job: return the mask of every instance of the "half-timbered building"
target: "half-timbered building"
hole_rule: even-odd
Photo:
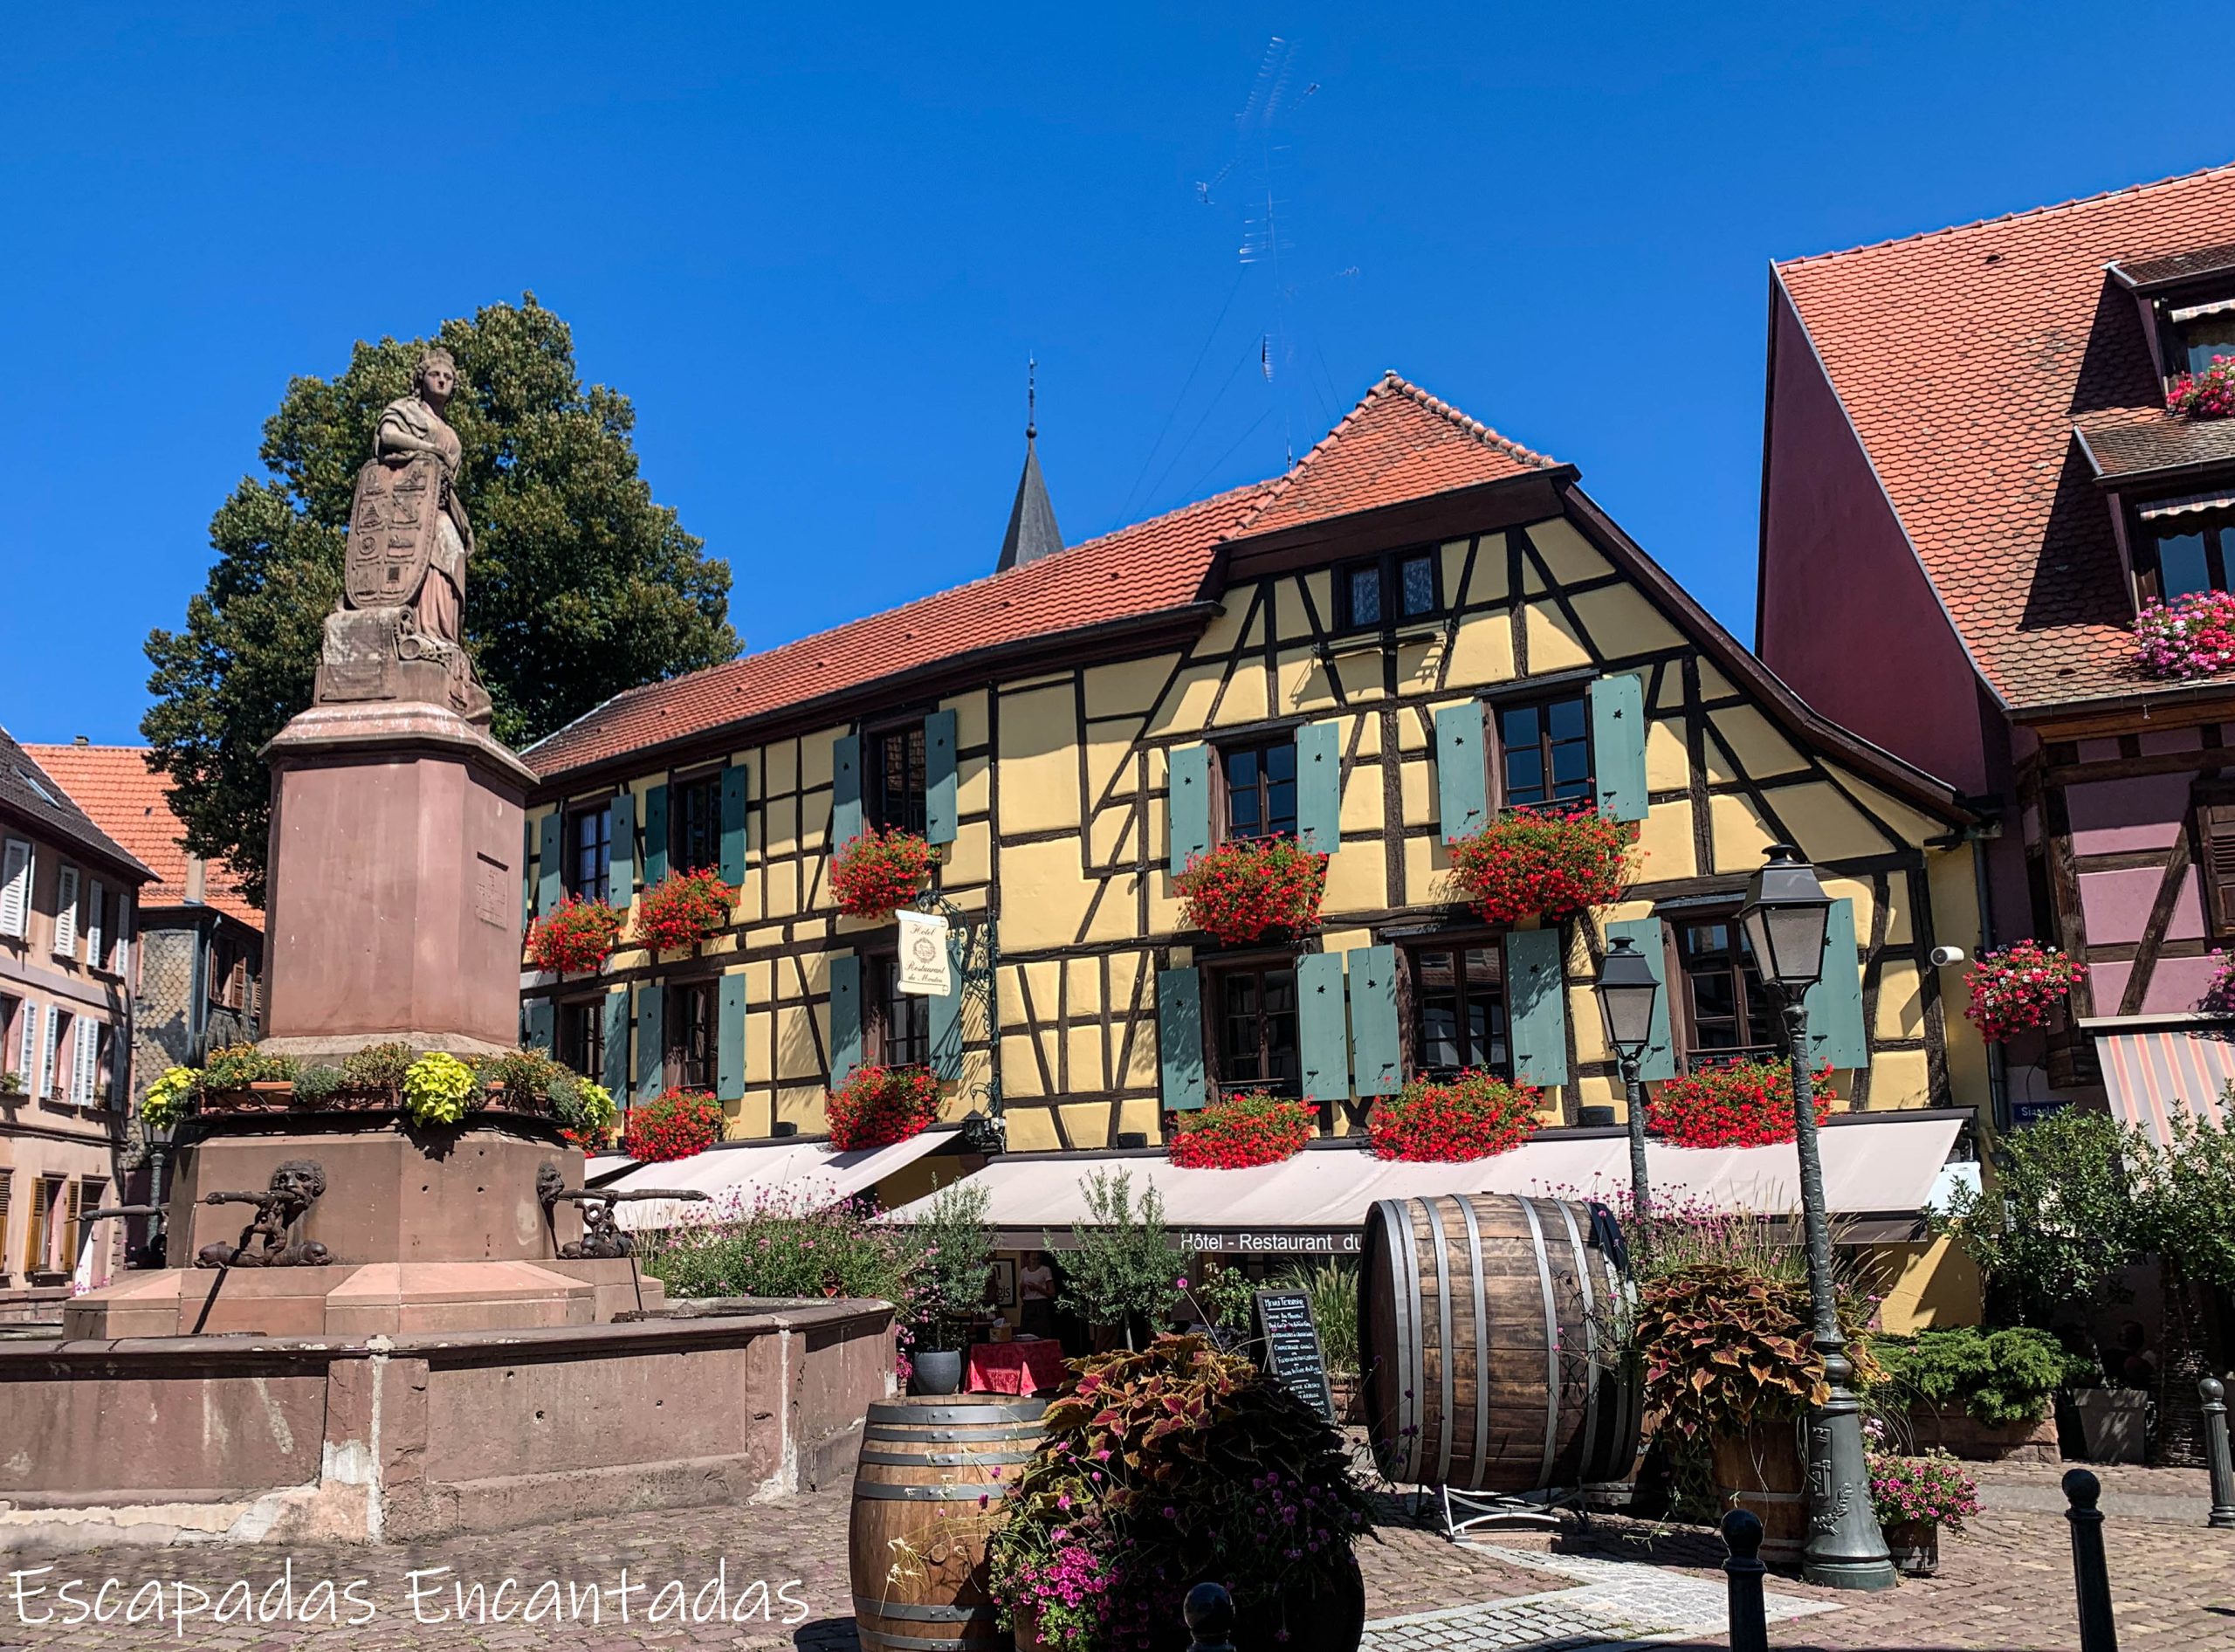
[[[1012,566],[987,578],[735,662],[620,695],[525,754],[543,780],[528,822],[530,914],[574,891],[628,901],[674,869],[712,865],[739,891],[731,926],[684,953],[619,952],[595,975],[525,978],[525,1026],[622,1095],[701,1086],[721,1097],[735,1136],[816,1132],[829,1088],[864,1061],[931,1065],[949,1083],[948,1116],[1001,1119],[1009,1152],[1153,1143],[1164,1115],[1233,1088],[1275,1088],[1316,1100],[1327,1134],[1356,1132],[1375,1101],[1424,1070],[1492,1067],[1542,1085],[1549,1123],[1611,1122],[1621,1101],[1589,983],[1610,935],[1633,934],[1665,972],[1667,1024],[1646,1076],[1774,1041],[1768,1006],[1731,922],[1745,880],[1772,842],[1791,841],[1819,864],[1838,905],[1812,1034],[1848,1109],[1971,1105],[1984,1091],[1979,1046],[1950,1032],[1933,946],[1977,941],[1970,814],[1950,787],[1826,720],[1730,637],[1581,490],[1576,468],[1522,447],[1392,374],[1288,473]],[[1503,809],[1575,801],[1636,826],[1637,882],[1620,905],[1558,926],[1485,926],[1450,889],[1447,843]],[[1173,879],[1191,855],[1231,836],[1303,836],[1332,854],[1319,926],[1280,946],[1222,947],[1187,927]],[[829,893],[831,852],[867,827],[918,830],[941,857],[925,903],[952,920],[953,992],[931,1000],[899,992],[896,925],[839,916]]]

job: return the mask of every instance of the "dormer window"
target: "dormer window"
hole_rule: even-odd
[[[2143,503],[2140,507],[2135,562],[2138,593],[2143,605],[2156,602],[2170,603],[2197,592],[2230,589],[2229,568],[2235,556],[2235,497],[2214,496]]]
[[[2173,313],[2183,354],[2179,366],[2190,374],[2204,372],[2218,357],[2235,358],[2235,299],[2218,303],[2196,306],[2191,310],[2176,310]]]

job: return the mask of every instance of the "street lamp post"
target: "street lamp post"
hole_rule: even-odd
[[[1616,1054],[1625,1089],[1632,1178],[1632,1214],[1641,1249],[1650,1243],[1650,1205],[1647,1177],[1645,1105],[1640,1074],[1642,1057],[1650,1042],[1660,983],[1648,960],[1627,935],[1612,940],[1595,983],[1608,1043]]]
[[[1811,866],[1791,844],[1775,844],[1750,881],[1738,919],[1762,977],[1781,1002],[1791,1057],[1796,1131],[1815,1346],[1823,1357],[1828,1397],[1808,1418],[1808,1488],[1810,1526],[1803,1554],[1803,1580],[1823,1586],[1859,1590],[1892,1588],[1898,1580],[1873,1507],[1858,1403],[1851,1386],[1852,1368],[1839,1324],[1808,1047],[1805,992],[1820,978],[1830,903]]]
[[[148,1203],[154,1210],[148,1221],[147,1250],[149,1265],[162,1266],[167,1258],[167,1236],[165,1229],[163,1180],[168,1160],[175,1146],[177,1134],[177,1125],[149,1125],[143,1123],[143,1137],[149,1154],[149,1183]]]

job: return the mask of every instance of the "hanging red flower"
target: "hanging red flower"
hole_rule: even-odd
[[[1311,1104],[1255,1091],[1224,1097],[1199,1110],[1172,1114],[1166,1155],[1174,1166],[1193,1168],[1240,1168],[1281,1162],[1303,1150],[1317,1132],[1317,1113]]]
[[[1966,975],[1971,999],[1964,1012],[1989,1041],[2004,1042],[2020,1032],[2047,1025],[2057,1009],[2086,976],[2085,966],[2057,949],[2027,940],[1977,957]]]
[[[1372,1150],[1381,1159],[1418,1162],[1468,1162],[1509,1151],[1528,1139],[1537,1130],[1539,1091],[1483,1071],[1470,1070],[1448,1080],[1417,1078],[1396,1096],[1378,1099],[1367,1123]]]
[[[925,1069],[864,1064],[856,1068],[843,1085],[830,1092],[826,1111],[830,1145],[839,1152],[881,1146],[909,1139],[938,1120],[942,1087],[937,1076]]]
[[[704,1092],[672,1089],[654,1098],[634,1105],[628,1112],[622,1134],[622,1150],[630,1157],[643,1162],[663,1162],[687,1158],[705,1150],[722,1138],[725,1131],[725,1110],[713,1097]]]
[[[2235,415],[2235,357],[2215,355],[2210,364],[2200,372],[2182,374],[2174,379],[2167,391],[2166,404],[2169,412],[2202,419],[2219,418]]]
[[[1325,885],[1329,855],[1309,849],[1291,836],[1233,839],[1191,857],[1173,885],[1184,902],[1186,924],[1230,945],[1256,940],[1272,932],[1298,934],[1317,925]]]
[[[623,912],[604,900],[569,896],[534,924],[526,950],[536,968],[562,973],[598,970],[615,948],[625,921]]]
[[[1700,1066],[1688,1074],[1651,1085],[1646,1114],[1652,1132],[1674,1146],[1698,1148],[1745,1147],[1792,1141],[1797,1132],[1790,1059],[1748,1059]],[[1814,1074],[1817,1122],[1823,1123],[1836,1096],[1828,1083],[1832,1069],[1827,1064]]]
[[[832,891],[841,912],[854,917],[881,918],[914,899],[938,859],[937,852],[922,836],[897,829],[881,832],[873,828],[843,843],[833,861],[830,879]]]
[[[738,892],[709,867],[673,873],[639,898],[634,934],[638,944],[657,951],[686,946],[716,933],[729,923]]]
[[[1620,899],[1628,884],[1628,857],[1636,835],[1632,825],[1599,816],[1593,806],[1566,811],[1526,809],[1509,810],[1475,833],[1449,844],[1453,881],[1484,921],[1509,924],[1533,917],[1550,923]]]

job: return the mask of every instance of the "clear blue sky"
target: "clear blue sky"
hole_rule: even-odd
[[[1454,4],[973,8],[599,6],[52,6],[17,14],[0,65],[0,348],[10,389],[1,403],[0,720],[23,739],[136,739],[149,627],[175,624],[208,568],[207,520],[243,473],[291,374],[338,372],[354,338],[413,334],[526,288],[573,324],[582,371],[635,398],[644,475],[735,572],[732,622],[757,648],[991,570],[1021,456],[1024,359],[1039,354],[1042,456],[1062,532],[1072,540],[1283,467],[1390,365],[1516,439],[1580,465],[1587,487],[1742,637],[1750,637],[1767,261],[1956,223],[2228,161],[2235,133],[2207,71],[2184,93],[2163,84],[2183,53],[2224,34],[2223,9],[2043,4],[1989,8],[1714,7]],[[1291,44],[1273,118],[1237,134],[1275,36]],[[1278,268],[1259,249],[1269,177]]]

